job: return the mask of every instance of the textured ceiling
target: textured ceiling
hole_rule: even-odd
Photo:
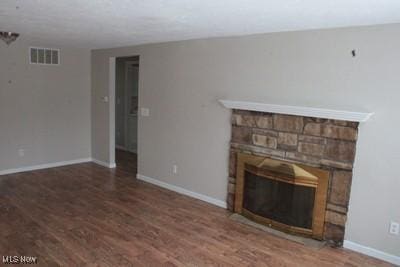
[[[37,42],[48,42],[53,44],[68,45],[89,48],[104,48],[149,43],[211,37],[241,35],[271,32],[326,28],[393,23],[400,22],[400,0],[0,0],[0,30],[20,32],[24,37]]]

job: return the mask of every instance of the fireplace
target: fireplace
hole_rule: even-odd
[[[232,127],[230,147],[229,177],[227,202],[229,210],[243,215],[253,220],[290,233],[305,235],[313,238],[325,240],[336,246],[341,246],[344,238],[351,184],[358,132],[358,121],[319,118],[314,117],[232,109]]]
[[[259,223],[287,232],[312,237],[316,239],[323,239],[325,212],[328,184],[329,172],[324,170],[290,162],[242,153],[238,153],[237,158],[237,167],[235,211]]]

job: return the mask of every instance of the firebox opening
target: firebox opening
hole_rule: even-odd
[[[280,181],[266,177],[262,177],[245,170],[245,179],[243,199],[243,208],[257,215],[285,224],[308,229],[312,229],[314,203],[315,195],[315,188],[307,186],[293,184]]]
[[[312,237],[316,239],[323,239],[329,172],[319,168],[312,167],[283,160],[271,159],[271,158],[242,153],[238,153],[237,158],[237,177],[235,207],[236,212],[256,222],[293,234]]]

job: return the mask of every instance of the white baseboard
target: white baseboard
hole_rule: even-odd
[[[0,175],[4,175],[22,172],[32,171],[35,170],[51,168],[69,165],[83,163],[90,162],[93,160],[90,158],[80,158],[80,159],[65,161],[50,163],[43,164],[30,166],[22,167],[18,168],[8,169],[0,171]]]
[[[114,162],[115,163],[110,163],[102,161],[101,161],[97,159],[92,158],[92,160],[91,161],[96,164],[100,165],[104,167],[111,168],[116,168],[116,163]]]
[[[198,193],[173,185],[160,181],[156,179],[152,178],[139,174],[137,174],[137,179],[156,185],[170,190],[185,195],[204,201],[209,203],[223,208],[227,208],[227,206],[226,202]]]
[[[70,165],[75,164],[90,162],[93,162],[99,165],[109,168],[115,168],[117,164],[113,163],[107,163],[96,159],[90,158],[80,158],[80,159],[50,163],[29,166],[17,168],[2,170],[0,171],[0,175],[4,175],[22,172],[32,171],[35,170],[51,168]]]
[[[364,246],[354,242],[346,240],[344,240],[343,247],[369,256],[389,262],[393,264],[398,265],[400,266],[400,257],[398,256],[392,255],[382,251],[380,251],[376,249]]]

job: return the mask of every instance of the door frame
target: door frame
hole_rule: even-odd
[[[114,168],[116,167],[115,156],[115,105],[116,83],[116,57],[110,57],[109,60],[109,88],[108,92],[109,122],[109,145],[108,143],[109,151],[109,168]],[[106,102],[106,98],[102,101]]]
[[[115,155],[115,151],[116,147],[115,142],[115,113],[116,103],[115,99],[116,91],[116,57],[109,57],[109,78],[108,93],[108,97],[107,101],[102,102],[108,102],[109,126],[109,135],[108,133],[109,138],[108,143],[109,151],[109,155],[108,168],[116,168]],[[137,54],[136,55],[120,56],[118,57],[138,57],[139,69],[140,73],[140,62],[141,56]],[[140,106],[139,96],[140,84],[140,75],[139,73],[138,84],[138,102],[139,100],[138,106]],[[138,117],[138,133],[139,131],[139,115]],[[138,137],[137,146],[139,149],[139,139]],[[138,136],[139,138],[139,133]]]

